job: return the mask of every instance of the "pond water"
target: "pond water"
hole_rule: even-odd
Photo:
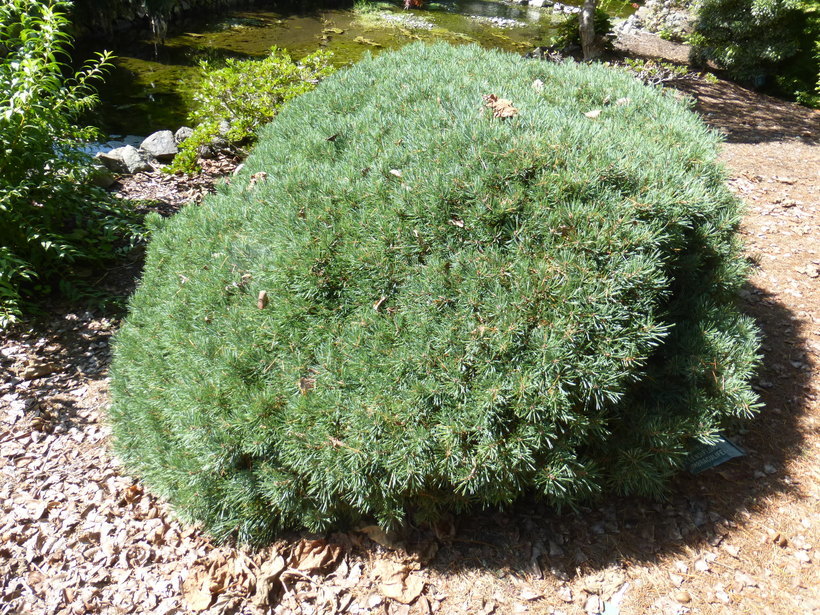
[[[340,66],[355,62],[366,53],[376,53],[418,40],[428,41],[441,40],[457,43],[473,42],[522,54],[539,45],[549,44],[563,15],[556,15],[551,7],[539,8],[508,4],[497,0],[446,0],[428,3],[424,10],[404,11],[399,2],[370,3],[366,12],[354,9],[317,9],[306,12],[280,12],[258,8],[225,12],[207,19],[187,21],[179,31],[170,33],[164,44],[159,45],[150,40],[123,40],[107,47],[117,56],[115,67],[100,90],[102,104],[94,120],[109,133],[146,135],[160,129],[174,129],[185,124],[190,102],[190,92],[199,77],[199,60],[218,60],[230,57],[244,58],[265,56],[273,45],[286,49],[297,60],[321,47],[333,51],[333,62]],[[624,15],[632,11],[630,3],[609,0],[608,7],[612,14]],[[88,54],[88,49],[78,49],[78,55]]]

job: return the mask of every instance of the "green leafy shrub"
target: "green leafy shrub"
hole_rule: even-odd
[[[675,42],[681,42],[685,39],[682,35],[675,31],[670,29],[664,28],[657,33],[659,37],[664,40]]]
[[[379,2],[372,0],[355,0],[353,6],[353,12],[358,15],[368,15],[378,13],[378,12],[391,9],[394,5],[387,2]]]
[[[805,20],[800,38],[799,49],[791,61],[780,64],[773,76],[775,88],[779,92],[795,98],[799,103],[820,110],[820,5],[815,2],[802,2],[801,7]]]
[[[126,464],[188,519],[202,520],[215,536],[262,542],[284,527],[324,528],[370,516],[389,527],[411,514],[433,518],[442,511],[509,503],[526,490],[560,506],[609,492],[658,495],[695,441],[711,441],[729,418],[751,416],[757,404],[748,382],[757,358],[756,328],[734,306],[747,269],[737,246],[738,207],[715,160],[718,137],[676,99],[607,67],[537,62],[472,46],[415,45],[357,63],[286,106],[264,130],[243,171],[218,194],[162,224],[149,248],[144,278],[116,340],[110,415],[117,449]]]
[[[97,136],[95,130],[76,126],[75,120],[97,103],[92,82],[101,78],[110,56],[103,54],[72,77],[64,78],[62,70],[69,59],[67,52],[70,41],[65,31],[68,24],[62,11],[68,3],[31,0],[8,0],[0,6],[0,170],[0,328],[5,326],[21,315],[23,296],[32,290],[42,295],[58,282],[61,289],[70,290],[73,268],[101,262],[113,257],[124,240],[138,231],[130,211],[93,185],[91,180],[95,170],[89,157],[77,151],[77,145]]]
[[[810,102],[818,77],[820,62],[820,24],[816,3],[803,3],[798,0],[703,0],[698,9],[695,30],[690,37],[694,58],[702,61],[711,60],[727,70],[734,79],[759,83],[766,78],[792,96],[804,95],[804,102]]]
[[[558,24],[556,28],[556,33],[552,43],[555,46],[559,48],[566,48],[575,45],[581,46],[580,32],[579,28],[580,20],[580,14],[574,13]],[[612,50],[614,36],[611,19],[608,14],[600,8],[596,8],[593,19],[595,35],[601,50]]]
[[[207,61],[201,62],[202,78],[193,94],[194,109],[189,118],[195,125],[194,134],[181,144],[180,151],[168,171],[195,171],[200,146],[209,144],[217,138],[224,138],[233,143],[246,143],[253,140],[257,129],[271,120],[286,102],[315,88],[319,81],[333,72],[333,67],[329,64],[330,52],[320,50],[303,58],[300,62],[294,62],[286,51],[273,47],[269,56],[260,60],[245,60],[229,59],[220,68]],[[226,124],[230,128],[223,134],[219,127]]]

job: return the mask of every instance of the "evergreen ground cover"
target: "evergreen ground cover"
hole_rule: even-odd
[[[321,529],[371,516],[389,527],[413,514],[425,519],[446,511],[509,503],[525,492],[535,492],[559,506],[611,492],[657,495],[680,467],[689,445],[714,438],[729,419],[751,416],[757,405],[748,384],[758,354],[755,328],[735,307],[735,295],[747,272],[735,236],[740,212],[714,159],[718,139],[679,101],[606,67],[534,62],[474,47],[418,44],[362,62],[291,102],[264,131],[242,174],[201,207],[190,207],[168,222],[158,222],[142,282],[114,348],[112,417],[118,454],[158,493],[169,498],[184,518],[202,521],[217,537],[262,543],[284,527]],[[501,118],[484,105],[492,93],[515,106],[493,103]]]

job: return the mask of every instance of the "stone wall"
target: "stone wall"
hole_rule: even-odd
[[[695,21],[696,6],[694,0],[647,0],[645,4],[626,20],[617,26],[615,30],[627,34],[642,30],[652,33],[659,34],[663,37],[675,41],[682,41],[692,32]]]

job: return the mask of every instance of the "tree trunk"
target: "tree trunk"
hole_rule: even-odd
[[[162,13],[158,13],[150,15],[150,22],[155,44],[159,44],[161,45],[165,43],[167,35],[169,19]]]
[[[600,51],[596,43],[596,38],[594,24],[594,17],[596,6],[596,0],[584,0],[580,16],[579,25],[583,56],[584,60],[594,59],[600,55]]]

